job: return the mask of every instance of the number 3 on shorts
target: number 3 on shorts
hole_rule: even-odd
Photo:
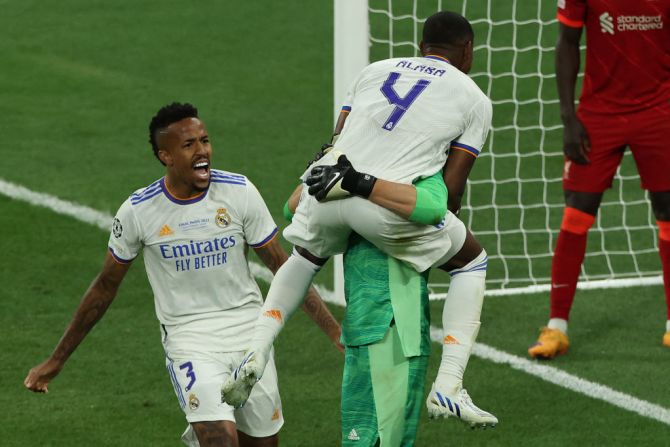
[[[184,363],[179,366],[180,370],[187,369],[186,373],[186,377],[189,379],[189,383],[186,385],[185,390],[187,392],[191,389],[196,380],[196,378],[193,367],[192,363],[190,361],[185,363]]]
[[[380,90],[387,99],[391,105],[395,105],[394,109],[382,127],[386,130],[392,131],[402,117],[407,111],[411,105],[430,83],[430,81],[422,79],[416,82],[404,97],[400,97],[393,87],[402,74],[395,72],[391,72],[383,84]]]

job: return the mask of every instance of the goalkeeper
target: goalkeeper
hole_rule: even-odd
[[[428,303],[428,271],[419,274],[405,264],[385,254],[357,234],[352,234],[344,257],[345,295],[347,305],[342,327],[342,343],[345,347],[345,363],[343,376],[341,408],[343,445],[362,446],[374,446],[378,440],[381,446],[413,445],[416,436],[430,349],[430,313]],[[415,202],[413,219],[427,224],[445,211],[446,189],[441,178],[437,176],[419,181],[415,185],[417,201],[408,193],[384,189],[378,196],[391,205],[400,201]],[[451,412],[444,396],[431,393],[426,401],[430,418],[455,416],[470,424],[477,418],[483,423],[472,425],[496,425],[495,417],[477,408],[463,390],[462,399],[454,399]],[[299,186],[286,204],[284,210],[285,218],[292,219],[301,191]],[[403,188],[399,185],[389,185],[395,188]]]

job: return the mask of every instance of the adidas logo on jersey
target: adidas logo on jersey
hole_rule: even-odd
[[[166,224],[162,226],[159,232],[159,236],[161,237],[168,236],[174,234],[173,230],[171,229],[169,225]]]
[[[360,438],[355,428],[352,428],[347,437],[347,439],[352,441],[356,441],[360,440]]]
[[[278,420],[280,417],[280,411],[277,407],[274,412],[271,418],[272,421]]]

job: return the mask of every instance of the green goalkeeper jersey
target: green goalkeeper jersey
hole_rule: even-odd
[[[378,342],[383,339],[392,323],[397,325],[405,357],[430,354],[430,339],[428,295],[428,271],[420,274],[405,264],[386,255],[366,240],[355,234],[350,239],[348,249],[344,256],[345,294],[347,305],[342,326],[342,343],[347,346],[361,346]]]

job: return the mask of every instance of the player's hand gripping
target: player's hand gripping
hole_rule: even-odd
[[[376,177],[366,174],[357,172],[344,154],[338,156],[336,165],[320,165],[313,168],[305,181],[308,186],[308,193],[316,198],[319,202],[344,198],[352,194],[361,196],[365,198],[369,197],[376,181]]]
[[[333,145],[330,143],[324,143],[319,151],[314,155],[313,159],[308,162],[307,167],[311,166],[312,165],[317,162],[333,149]]]
[[[31,391],[42,393],[48,393],[48,385],[51,380],[59,374],[62,369],[62,364],[50,358],[31,369],[24,381],[24,385]]]
[[[587,131],[576,115],[574,115],[564,120],[564,146],[563,148],[565,156],[570,160],[578,164],[586,164],[590,163],[588,156],[590,149],[590,143]]]

